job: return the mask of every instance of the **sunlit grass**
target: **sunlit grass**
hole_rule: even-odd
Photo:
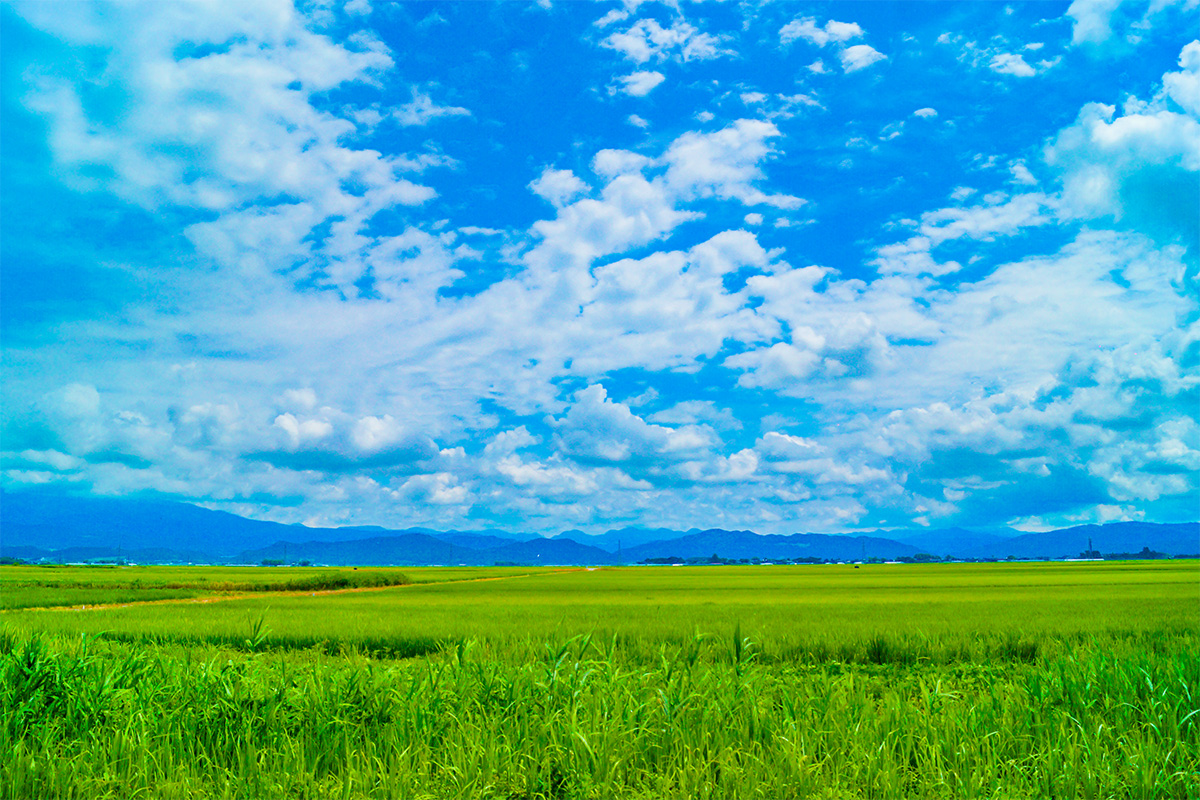
[[[310,797],[1190,797],[1200,788],[1200,578],[1196,561],[1163,564],[947,565],[887,567],[675,568],[523,573],[508,569],[506,579],[415,584],[370,592],[307,596],[263,595],[211,604],[189,602],[87,611],[8,611],[0,622],[0,797]]]
[[[19,565],[0,566],[0,609],[33,608],[112,604],[249,592],[325,591],[340,589],[403,585],[414,582],[411,568],[362,568],[297,567],[277,568],[250,567]],[[418,568],[417,582],[478,579],[514,573],[500,568],[434,568]],[[528,568],[520,572],[534,572],[539,568]]]

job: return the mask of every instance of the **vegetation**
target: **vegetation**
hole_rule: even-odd
[[[0,565],[0,609],[33,608],[63,606],[100,605],[258,592],[306,592],[405,585],[413,582],[408,572],[393,568],[313,568],[264,569],[259,567],[152,566]],[[418,581],[460,580],[497,574],[496,569],[421,569]]]
[[[638,568],[562,572],[518,570],[431,574],[441,581],[373,591],[307,596],[262,594],[220,602],[137,605],[96,611],[8,611],[0,620],[0,795],[9,797],[128,796],[181,797],[1196,797],[1200,792],[1200,616],[1196,562],[917,566]]]

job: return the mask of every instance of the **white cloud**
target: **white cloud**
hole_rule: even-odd
[[[572,404],[567,413],[558,423],[558,433],[565,453],[584,463],[620,463],[647,457],[677,461],[693,457],[710,448],[713,442],[711,433],[702,426],[686,425],[676,428],[650,424],[630,411],[629,406],[610,400],[603,386],[596,384],[576,393]]]
[[[547,167],[543,172],[541,176],[529,184],[529,188],[536,194],[557,207],[562,207],[582,194],[586,193],[588,189],[587,185],[570,170],[561,170]]]
[[[766,101],[767,97],[766,95],[760,92],[744,92],[740,94],[740,98],[743,103],[747,105],[754,105],[761,104]]]
[[[1165,94],[1188,114],[1200,118],[1200,41],[1194,40],[1183,47],[1178,62],[1182,69],[1178,72],[1167,73],[1163,77],[1163,85]]]
[[[861,44],[846,48],[840,55],[844,71],[848,73],[860,70],[887,58],[887,57],[869,45]]]
[[[310,411],[316,407],[317,403],[317,396],[313,389],[309,388],[304,388],[300,389],[289,389],[284,391],[282,398],[285,405],[304,411]]]
[[[1057,204],[1052,198],[1040,193],[1032,193],[1017,196],[1003,204],[974,206],[969,208],[951,207],[922,214],[919,229],[921,235],[927,237],[936,245],[948,240],[964,237],[975,239],[989,240],[996,235],[1007,235],[1027,227],[1045,225],[1055,220],[1053,214]]]
[[[460,505],[468,502],[470,497],[467,487],[456,484],[456,477],[450,473],[441,472],[429,474],[416,475],[406,480],[397,493],[411,502],[430,503],[437,505]]]
[[[426,125],[433,120],[445,117],[470,116],[470,111],[465,108],[453,106],[439,106],[435,104],[429,94],[413,87],[411,101],[395,109],[393,113],[394,118],[403,126],[419,126]]]
[[[574,367],[590,374],[601,374],[620,365],[657,369],[691,370],[697,356],[715,354],[727,340],[758,341],[774,334],[776,326],[745,308],[746,294],[727,289],[725,277],[743,271],[768,272],[776,268],[771,253],[763,249],[752,234],[744,231],[726,231],[686,251],[659,252],[642,259],[622,259],[594,269],[594,282],[579,293],[579,339],[570,343],[574,354]]]
[[[287,444],[291,450],[295,450],[304,445],[320,441],[331,436],[333,432],[333,427],[329,422],[316,419],[300,420],[294,415],[290,413],[284,413],[275,418],[274,426],[282,430],[286,437]]]
[[[1078,44],[1086,42],[1097,43],[1107,40],[1111,35],[1110,18],[1124,0],[1074,0],[1065,14],[1073,19],[1073,43]]]
[[[944,34],[937,39],[939,43],[952,46],[959,50],[959,60],[976,69],[987,69],[993,73],[1018,77],[1031,77],[1054,68],[1061,62],[1061,56],[1047,59],[1041,59],[1032,64],[1026,61],[1023,54],[1011,52],[1012,44],[998,35],[983,45],[963,35]],[[1041,49],[1041,45],[1037,47],[1026,46],[1021,48],[1031,53]]]
[[[742,424],[728,408],[720,408],[712,401],[688,400],[676,404],[648,417],[653,422],[684,425],[710,424],[719,429],[728,430],[738,430],[742,428]]]
[[[645,156],[626,150],[605,149],[598,152],[593,158],[591,166],[594,172],[602,177],[611,178],[627,173],[640,172],[651,164],[651,160]]]
[[[1161,187],[1195,186],[1194,92],[1200,44],[1188,45],[1152,100],[1089,108],[1050,142],[1048,166],[996,156],[987,196],[966,207],[911,212],[886,230],[905,231],[842,273],[818,264],[794,267],[768,246],[780,232],[750,233],[765,223],[762,207],[800,205],[768,180],[773,152],[786,146],[779,126],[743,119],[716,131],[683,133],[669,143],[624,131],[643,151],[596,151],[589,176],[548,168],[529,187],[554,205],[528,230],[447,224],[447,209],[412,220],[403,205],[433,198],[433,190],[402,179],[442,158],[436,144],[422,156],[385,156],[356,143],[360,126],[319,110],[333,106],[291,82],[307,66],[276,48],[333,46],[287,17],[280,42],[252,34],[242,67],[259,69],[259,94],[233,69],[237,92],[215,83],[224,104],[245,95],[277,100],[276,117],[245,109],[265,138],[249,137],[271,168],[239,174],[210,153],[196,163],[208,179],[182,190],[169,158],[160,177],[139,182],[136,165],[194,141],[167,130],[143,137],[92,114],[80,82],[42,75],[30,87],[30,104],[44,103],[61,174],[155,208],[176,203],[213,210],[189,231],[202,267],[169,273],[183,287],[169,301],[101,319],[65,322],[57,331],[53,364],[24,382],[73,385],[38,393],[24,442],[5,438],[6,481],[80,481],[97,492],[154,489],[265,513],[256,497],[306,498],[300,509],[273,508],[280,519],[345,519],[345,508],[363,509],[364,522],[476,525],[489,514],[537,529],[641,519],[794,529],[798,523],[843,527],[880,509],[933,521],[1004,487],[1016,473],[1052,480],[1073,469],[1114,492],[1112,515],[1149,497],[1188,496],[1198,464],[1197,427],[1184,406],[1197,383],[1181,356],[1191,346],[1181,246],[1155,246],[1140,233],[1087,232],[1056,252],[1030,256],[1001,240],[1052,222],[1071,232],[1071,217],[1163,209]],[[762,392],[808,400],[805,419],[765,419],[754,445],[725,443],[717,432],[737,431],[749,400],[786,410]],[[380,80],[387,53],[364,46],[328,57],[354,62],[350,80]],[[756,390],[729,401],[664,388],[693,380]],[[971,474],[938,474],[958,450],[975,453]],[[488,287],[462,280],[483,260],[501,276]],[[636,376],[617,403],[604,389],[620,370]],[[969,273],[953,276],[959,249],[978,259]],[[129,343],[96,360],[95,341]],[[396,218],[377,229],[371,215],[393,206]],[[639,381],[669,370],[660,393]],[[683,58],[679,44],[661,43],[661,58]],[[1038,173],[1044,191],[1016,190]],[[961,186],[951,195],[962,204],[978,193]],[[789,98],[766,96],[764,117]],[[164,107],[193,113],[183,98]],[[18,342],[13,359],[33,359]],[[131,105],[148,103],[135,85]]]
[[[596,20],[593,25],[601,28],[606,27],[612,23],[621,21],[629,17],[629,12],[622,9],[612,9],[602,17]]]
[[[1010,171],[1013,182],[1023,185],[1036,185],[1038,182],[1026,165],[1022,161],[1017,161],[1010,164]]]
[[[1163,92],[1151,103],[1127,102],[1124,114],[1118,115],[1114,106],[1097,103],[1085,104],[1074,124],[1061,130],[1045,149],[1046,162],[1059,173],[1063,182],[1064,211],[1070,216],[1085,218],[1109,216],[1126,224],[1134,224],[1158,237],[1194,239],[1196,228],[1194,209],[1198,199],[1195,174],[1200,170],[1200,121],[1194,116],[1169,110],[1167,98],[1187,109],[1186,89],[1193,84],[1200,69],[1200,45],[1193,43],[1184,47],[1179,60],[1184,70],[1163,75]]]
[[[75,43],[106,51],[104,79],[126,87],[119,115],[82,100],[95,78],[82,63],[74,74],[33,72],[24,102],[49,122],[51,151],[64,176],[77,189],[104,190],[152,210],[167,207],[206,211],[210,221],[192,223],[184,233],[202,255],[255,281],[282,271],[319,286],[338,281],[363,261],[374,240],[359,233],[370,218],[385,208],[425,203],[437,193],[399,175],[428,165],[420,160],[355,147],[356,124],[315,107],[316,97],[348,82],[375,83],[393,64],[385,46],[367,36],[354,37],[355,50],[308,30],[305,18],[282,6],[163,5],[108,10],[101,16],[81,5],[73,15],[47,14],[44,5],[23,6],[33,22]]]
[[[804,203],[802,199],[787,195],[767,195],[752,185],[762,175],[759,164],[772,153],[768,141],[780,135],[778,128],[771,123],[754,120],[738,120],[734,124],[711,134],[686,133],[672,143],[661,160],[667,165],[666,181],[673,191],[685,198],[712,196],[737,199],[749,205],[765,204],[783,208],[795,208]]]
[[[629,124],[642,129],[647,129],[650,125],[649,121],[640,116],[632,113],[626,120]]]
[[[795,19],[785,25],[780,31],[780,39],[783,44],[787,44],[798,39],[803,39],[822,47],[831,42],[838,43],[863,36],[863,31],[860,26],[855,23],[846,23],[833,20],[827,21],[824,26],[819,26],[814,18],[809,17]]]
[[[804,380],[816,371],[822,360],[818,353],[798,347],[786,342],[779,342],[764,350],[754,350],[726,358],[724,366],[743,371],[738,380],[738,385],[748,388],[765,388],[776,389],[788,387]]]
[[[346,148],[340,142],[354,131],[352,123],[317,110],[308,102],[311,95],[350,81],[372,81],[392,65],[384,47],[374,44],[368,50],[354,52],[306,30],[295,17],[274,14],[265,6],[239,13],[227,8],[180,6],[105,11],[105,20],[87,19],[95,12],[58,16],[36,3],[22,8],[36,23],[76,43],[107,48],[112,53],[107,80],[122,80],[130,95],[116,126],[86,110],[81,93],[93,76],[81,75],[75,80],[34,73],[25,103],[50,121],[52,153],[81,188],[103,188],[151,209],[171,204],[215,210],[240,207],[254,198],[281,194],[318,200],[329,205],[345,200],[339,184],[348,173],[376,188],[395,179],[389,164],[376,152]],[[215,45],[215,52],[198,58],[175,58],[174,50],[185,46]]]
[[[1077,45],[1101,46],[1109,42],[1118,31],[1129,43],[1137,44],[1143,36],[1142,32],[1158,23],[1157,18],[1169,9],[1180,9],[1186,13],[1196,9],[1198,0],[1153,0],[1148,3],[1132,3],[1127,0],[1074,0],[1065,14],[1073,20],[1072,33],[1072,44]]]
[[[863,36],[864,32],[858,24],[828,20],[823,27],[817,24],[814,17],[802,17],[793,20],[780,29],[781,44],[786,45],[801,38],[820,47],[833,44],[841,47],[839,54],[843,69],[847,73],[857,71],[886,58],[886,56],[867,44],[845,46],[846,42]],[[806,68],[815,74],[822,74],[828,71],[822,60],[818,59]]]
[[[1026,62],[1020,54],[998,53],[991,60],[988,66],[993,72],[1021,77],[1030,77],[1036,74],[1035,70]]]
[[[610,88],[610,94],[619,91],[634,97],[641,97],[648,94],[665,80],[664,74],[654,71],[637,71],[617,79],[618,84]]]
[[[922,118],[930,119],[938,117],[938,112],[934,109],[930,107],[924,107],[913,112],[913,115]]]
[[[662,61],[669,58],[680,61],[708,60],[733,53],[722,47],[722,38],[702,32],[682,19],[678,19],[668,28],[664,28],[654,19],[641,19],[627,30],[613,33],[603,41],[603,46],[618,51],[628,60],[641,64],[651,61]]]

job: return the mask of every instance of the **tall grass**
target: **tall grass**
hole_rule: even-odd
[[[563,574],[506,572],[512,580],[428,584],[378,592],[308,596],[263,594],[216,604],[161,604],[89,611],[8,611],[0,615],[0,797],[440,797],[585,798],[1200,797],[1200,584],[1194,563],[1165,566],[1073,565],[864,568],[621,569]]]
[[[267,652],[58,639],[8,632],[0,640],[0,791],[5,797],[134,796],[175,797],[993,797],[1194,797],[1200,765],[1200,645],[1194,636],[1097,636],[1061,644],[1050,657],[939,665],[912,663],[766,663],[749,637],[704,637],[654,653],[585,637],[501,645],[471,640],[457,642],[422,661],[379,661],[351,652],[335,658],[311,651]],[[857,650],[874,662],[880,641],[863,641]]]

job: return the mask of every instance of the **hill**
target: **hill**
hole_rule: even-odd
[[[922,553],[973,559],[1037,558],[1074,558],[1091,546],[1102,553],[1137,553],[1144,548],[1172,555],[1200,553],[1200,522],[1166,524],[1123,522],[1025,534],[1007,529],[977,531],[961,528],[885,531],[857,535],[808,533],[761,535],[749,530],[640,528],[628,527],[591,535],[573,529],[549,538],[494,529],[475,531],[441,531],[420,527],[394,530],[373,526],[317,528],[254,520],[182,503],[154,499],[77,497],[34,492],[0,494],[0,556],[29,560],[74,561],[122,558],[140,563],[260,563],[264,560],[308,561],[328,565],[517,564],[598,565],[674,558],[790,561],[800,559],[843,561],[910,558]]]

